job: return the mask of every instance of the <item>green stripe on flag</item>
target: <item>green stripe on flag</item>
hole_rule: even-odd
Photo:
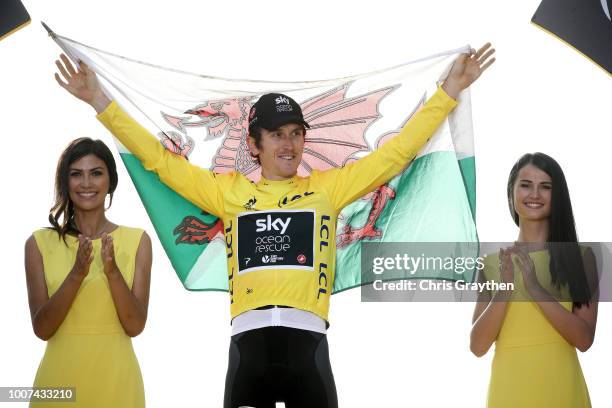
[[[463,178],[455,153],[451,151],[431,153],[419,158],[403,173],[389,183],[396,191],[396,198],[391,200],[376,222],[376,227],[384,231],[384,235],[380,238],[363,242],[406,242],[405,247],[409,248],[409,242],[479,242],[472,214],[472,209],[464,183],[473,183],[474,179]],[[337,251],[336,270],[333,294],[368,283],[361,281],[361,249],[360,242],[356,242]],[[349,221],[354,228],[363,225],[367,219],[371,208],[371,202],[364,200],[358,200],[344,209],[343,214],[351,214]],[[457,277],[450,276],[431,276],[427,278],[452,280]],[[464,276],[463,279],[470,280],[473,276]],[[339,224],[337,234],[342,232]]]
[[[471,210],[474,223],[476,220],[476,183],[475,160],[475,156],[470,157],[459,160],[459,165],[463,179]]]
[[[168,256],[180,279],[184,283],[189,273],[208,244],[196,245],[176,244],[176,238],[173,232],[176,226],[180,224],[184,217],[190,215],[195,216],[206,222],[213,222],[217,218],[209,214],[203,215],[200,209],[163,184],[155,173],[146,170],[134,155],[122,152],[121,157],[126,166],[140,197],[151,220],[164,249]],[[225,269],[223,273],[225,277]]]

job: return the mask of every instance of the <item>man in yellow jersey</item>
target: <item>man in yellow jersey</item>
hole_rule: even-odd
[[[225,408],[247,406],[260,408],[271,407],[282,400],[288,408],[311,407],[337,407],[338,403],[328,352],[326,336],[329,300],[334,281],[336,220],[343,207],[388,181],[404,169],[415,157],[454,107],[459,93],[477,79],[494,61],[494,50],[487,44],[479,50],[461,55],[455,62],[445,82],[397,136],[369,155],[344,167],[323,171],[313,170],[308,178],[296,175],[301,160],[308,123],[304,119],[299,105],[287,95],[265,94],[250,108],[248,141],[252,157],[261,165],[261,179],[255,184],[238,172],[219,174],[198,167],[165,149],[156,138],[136,122],[104,94],[94,73],[83,64],[76,70],[65,56],[56,63],[63,79],[56,73],[58,83],[78,98],[90,104],[98,114],[98,118],[142,163],[147,170],[156,172],[164,183],[203,210],[223,220],[227,252],[232,324],[232,334],[224,404]]]

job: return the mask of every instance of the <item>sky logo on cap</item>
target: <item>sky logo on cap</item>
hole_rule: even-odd
[[[282,104],[290,104],[289,99],[287,97],[283,96],[280,96],[276,98],[275,101],[277,105]]]

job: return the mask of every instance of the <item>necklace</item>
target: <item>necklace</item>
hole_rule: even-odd
[[[105,222],[102,226],[97,232],[87,238],[91,240],[99,238],[105,231],[110,224],[109,220],[105,220]],[[74,226],[77,231],[82,231],[78,226],[74,220]]]
[[[525,249],[529,252],[533,252],[540,251],[546,249],[547,249],[547,242],[529,242],[525,241],[519,242],[520,241],[515,241],[514,243],[516,247],[524,248]]]

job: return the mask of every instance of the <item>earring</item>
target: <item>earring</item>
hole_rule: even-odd
[[[113,193],[109,193],[105,198],[105,210],[109,210],[112,205],[113,197]],[[111,198],[109,200],[108,207],[106,204],[106,197],[107,197]]]

